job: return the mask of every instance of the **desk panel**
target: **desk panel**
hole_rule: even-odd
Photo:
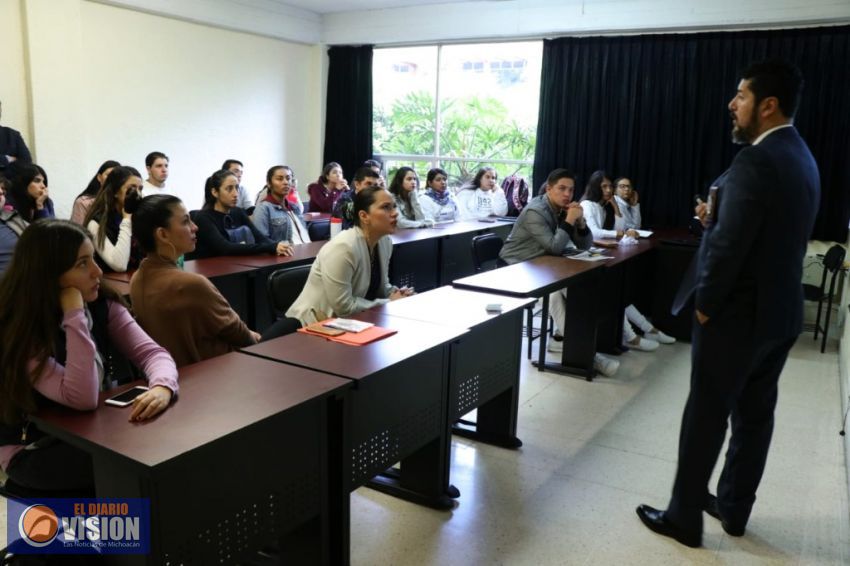
[[[329,452],[329,437],[343,434],[330,423],[339,422],[340,398],[351,383],[328,375],[235,353],[180,368],[181,392],[171,407],[153,420],[142,423],[128,423],[129,409],[103,405],[103,400],[115,392],[103,392],[99,408],[93,412],[80,412],[56,405],[43,409],[33,418],[44,431],[92,454],[98,497],[143,497],[151,499],[152,552],[149,556],[120,557],[120,563],[159,565],[169,563],[204,564],[237,562],[252,557],[263,546],[278,543],[285,534],[306,528],[316,544],[307,549],[299,542],[284,543],[283,554],[293,553],[302,559],[330,563],[334,557],[347,557],[347,534],[334,517],[347,516],[347,499],[329,497],[341,455]],[[288,439],[286,450],[268,450],[284,438]]]

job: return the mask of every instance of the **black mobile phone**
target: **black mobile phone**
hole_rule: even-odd
[[[135,386],[135,387],[109,398],[105,400],[105,403],[113,406],[124,407],[128,406],[140,395],[149,390],[149,388],[145,386]]]

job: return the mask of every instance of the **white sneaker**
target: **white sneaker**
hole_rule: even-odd
[[[648,332],[644,334],[645,339],[646,338],[662,344],[672,344],[676,342],[676,339],[666,334],[659,330],[654,331],[656,332]]]
[[[551,337],[547,342],[547,351],[554,353],[561,353],[563,350],[563,340],[558,341]]]
[[[595,370],[608,377],[612,377],[616,372],[620,365],[618,361],[605,357],[599,354],[595,354],[593,366]]]
[[[637,343],[629,342],[624,342],[623,346],[627,348],[632,349],[649,352],[655,350],[659,347],[659,343],[657,341],[641,337],[637,337]]]

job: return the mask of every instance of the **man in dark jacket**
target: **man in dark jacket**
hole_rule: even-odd
[[[31,155],[19,132],[11,128],[0,126],[0,173],[4,172],[11,163],[18,161],[25,163],[32,163]],[[0,118],[2,118],[2,102],[0,102]]]
[[[733,141],[750,145],[739,151],[729,169],[714,182],[708,202],[696,208],[706,228],[697,258],[696,278],[686,292],[695,299],[691,384],[680,431],[678,466],[671,499],[665,512],[642,504],[636,511],[648,528],[688,546],[701,546],[704,511],[721,520],[722,528],[731,536],[743,536],[765,465],[773,428],[778,379],[790,350],[802,328],[802,264],[820,200],[820,178],[814,158],[792,123],[802,87],[802,77],[798,69],[785,61],[768,61],[755,64],[743,71],[737,91],[729,106],[733,124]],[[716,497],[708,493],[708,482],[722,446],[731,416],[731,435]]]

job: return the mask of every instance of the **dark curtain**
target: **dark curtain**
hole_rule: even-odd
[[[644,223],[648,226],[684,226],[693,213],[693,195],[705,192],[712,181],[726,169],[740,147],[731,143],[731,124],[727,104],[736,91],[739,70],[755,60],[781,56],[796,63],[804,73],[805,85],[795,125],[809,145],[821,170],[822,200],[812,238],[846,242],[850,212],[850,50],[850,26],[801,29],[614,37],[563,38],[544,41],[539,120],[534,168],[534,188],[538,188],[552,169],[563,166],[578,173],[577,194],[583,192],[584,184],[595,169],[605,169],[613,176],[628,176],[639,192]]]
[[[324,155],[324,164],[333,161],[340,163],[350,183],[355,170],[365,161],[372,158],[372,62],[373,46],[331,46],[328,51],[329,60]]]

